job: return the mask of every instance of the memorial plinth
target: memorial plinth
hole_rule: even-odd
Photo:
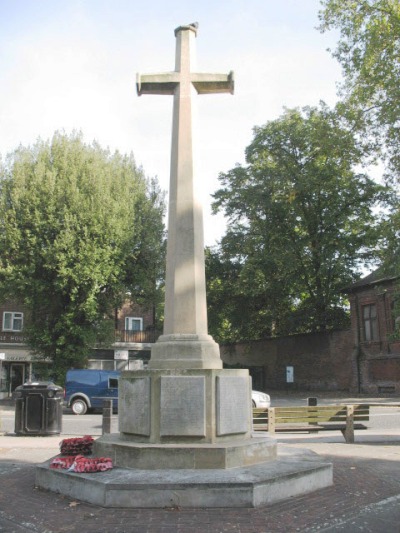
[[[252,438],[251,383],[247,370],[160,370],[124,372],[120,384],[119,433],[103,437],[95,442],[95,454],[101,456],[110,456],[115,464],[122,467],[149,469],[223,469],[247,466],[276,459],[276,442],[272,439]]]
[[[153,347],[148,370],[122,372],[119,384],[119,433],[104,436],[94,442],[94,455],[111,457],[115,467],[114,471],[93,474],[53,471],[45,464],[37,469],[36,485],[90,502],[111,507],[162,507],[175,505],[185,507],[219,507],[256,506],[324,487],[332,484],[332,466],[305,452],[293,457],[293,453],[277,453],[277,442],[266,434],[252,435],[251,381],[247,369],[223,369],[218,345],[208,334],[202,209],[195,191],[195,172],[193,160],[192,116],[195,95],[224,92],[233,93],[233,74],[194,73],[194,42],[197,32],[197,23],[176,28],[175,72],[137,76],[137,94],[173,95],[173,117],[164,324],[164,333]]]
[[[210,335],[186,334],[170,334],[161,336],[151,350],[151,358],[149,364],[149,368],[162,369],[185,369],[192,368],[219,369],[223,366],[220,357],[219,345],[213,339]]]

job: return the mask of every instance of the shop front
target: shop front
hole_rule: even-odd
[[[0,399],[11,397],[15,389],[26,382],[37,378],[33,373],[34,369],[33,367],[34,363],[31,355],[23,350],[16,350],[14,349],[4,350],[4,347],[0,353]]]

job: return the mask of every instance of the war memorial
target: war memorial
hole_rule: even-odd
[[[119,386],[119,433],[104,435],[94,442],[94,455],[111,457],[114,468],[108,471],[90,474],[51,470],[48,461],[36,468],[36,484],[40,487],[91,503],[107,507],[146,508],[183,507],[255,507],[332,485],[332,466],[307,450],[294,450],[278,446],[276,440],[261,432],[254,436],[252,427],[251,379],[246,369],[223,369],[218,345],[208,334],[202,208],[196,190],[196,172],[193,155],[193,109],[198,95],[234,92],[234,74],[197,73],[195,69],[195,42],[198,30],[198,24],[188,24],[175,29],[176,46],[175,71],[137,76],[137,95],[173,95],[173,117],[170,178],[164,333],[153,347],[148,369],[122,372]]]

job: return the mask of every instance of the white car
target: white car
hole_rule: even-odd
[[[261,392],[252,390],[252,401],[253,407],[260,408],[269,408],[270,406],[270,397],[268,394]]]

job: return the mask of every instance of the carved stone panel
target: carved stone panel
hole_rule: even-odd
[[[119,428],[121,432],[147,436],[150,436],[150,415],[151,411],[150,402],[150,390],[151,386],[150,377],[137,377],[139,378],[120,379],[119,384]]]
[[[201,437],[205,436],[205,429],[206,425],[205,414],[205,378],[202,376],[162,376],[161,381],[160,436],[192,436]]]
[[[249,420],[251,407],[250,402],[249,380],[248,377],[233,377],[217,376],[216,390],[217,392],[217,436],[241,433],[246,433],[249,429]]]

